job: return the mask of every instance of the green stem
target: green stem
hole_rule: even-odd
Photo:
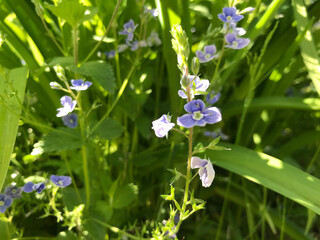
[[[132,239],[137,240],[154,240],[154,238],[144,238],[140,237],[130,234],[125,231],[118,228],[110,225],[106,223],[95,218],[90,218],[94,221],[101,225],[106,227],[112,231],[112,232],[124,235]]]
[[[230,189],[232,180],[232,172],[230,172],[229,175],[229,181],[228,181],[226,193],[223,204],[221,214],[219,221],[219,223],[216,235],[215,240],[219,240],[220,238],[221,230],[223,225],[224,219],[225,216],[228,203],[228,198],[230,193]]]
[[[119,7],[122,1],[123,0],[118,0],[117,4],[115,8],[112,16],[108,25],[105,33],[101,39],[92,50],[88,55],[81,63],[81,65],[88,61],[90,58],[95,52],[101,44],[102,43],[104,39],[107,35],[111,27],[114,20]]]
[[[213,76],[211,80],[210,85],[212,84],[215,79],[218,72],[219,67],[222,59],[223,53],[224,55],[225,44],[225,40],[223,40],[223,43],[220,55],[217,63],[216,66]]]
[[[90,134],[94,132],[102,123],[108,116],[115,106],[119,100],[123,93],[127,85],[130,78],[136,67],[136,61],[132,66],[126,78],[123,82],[115,100],[112,105],[109,109],[96,125],[91,129]]]

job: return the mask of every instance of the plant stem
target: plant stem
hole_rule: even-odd
[[[210,85],[212,84],[215,79],[216,76],[221,62],[223,54],[224,54],[225,45],[225,41],[224,39],[220,55],[217,63],[216,66],[213,76],[211,80]]]
[[[108,33],[114,20],[119,7],[122,1],[123,0],[118,0],[117,4],[115,8],[112,16],[108,25],[105,33],[101,39],[92,50],[88,55],[81,63],[81,65],[89,60],[90,58],[101,44],[106,36],[107,36]]]

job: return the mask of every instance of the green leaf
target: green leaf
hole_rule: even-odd
[[[107,91],[111,94],[113,94],[115,87],[115,79],[113,71],[111,65],[105,62],[99,61],[92,61],[86,63],[79,67],[70,67],[70,70],[76,73],[79,73],[85,76],[93,78],[91,79],[95,81],[96,81]]]
[[[320,60],[317,52],[317,48],[313,40],[311,29],[309,29],[304,36],[303,40],[302,40],[300,45],[301,51],[301,55],[308,71],[310,77],[320,97]],[[294,12],[295,19],[297,23],[297,27],[298,33],[304,32],[308,26],[310,21],[309,21],[306,7],[303,0],[291,0]]]
[[[48,152],[52,152],[66,150],[70,150],[80,148],[83,144],[80,132],[75,129],[65,128],[59,128],[47,134],[44,138],[42,147],[44,151]]]
[[[316,98],[307,98],[289,97],[273,96],[271,97],[266,97],[254,98],[251,103],[248,109],[248,112],[255,111],[259,111],[263,109],[292,109],[312,111],[320,111],[320,99]],[[243,101],[238,101],[234,102],[226,103],[222,109],[222,116],[227,117],[233,116],[239,114],[243,111]]]
[[[109,204],[108,202],[104,201],[97,201],[94,207],[95,217],[99,218],[106,222],[108,222],[111,218],[113,213],[113,209],[112,208]]]
[[[210,149],[214,149],[214,148],[219,142],[221,137],[220,136],[214,139],[214,140],[210,142],[208,146]]]
[[[223,146],[230,147],[232,151],[207,151],[206,155],[217,165],[240,175],[254,182],[262,185],[291,199],[304,206],[314,211],[318,214],[320,214],[320,191],[319,193],[320,185],[320,180],[313,176],[291,165],[273,157],[263,153],[256,152],[252,150],[234,145],[228,144],[223,144]]]
[[[14,69],[7,74],[7,80],[11,82],[13,90],[9,87],[6,81],[5,77],[0,75],[0,97],[1,95],[0,104],[0,168],[0,191],[1,191],[6,175],[14,145],[19,124],[19,120],[22,107],[23,106],[19,103],[23,103],[24,96],[28,73],[28,69],[25,67]]]
[[[53,66],[61,65],[59,66],[66,68],[64,67],[74,66],[74,61],[73,57],[56,57],[52,59],[48,64],[50,67],[55,67]]]
[[[123,132],[123,128],[121,124],[115,120],[107,118],[94,130],[93,135],[96,135],[101,138],[104,139],[110,140],[117,137],[121,136],[122,132]]]
[[[115,208],[123,208],[127,206],[131,203],[137,198],[138,192],[138,186],[137,186],[132,183],[126,185],[118,187],[116,190],[113,201],[113,205],[111,205]]]
[[[91,9],[85,6],[78,1],[80,0],[62,0],[57,6],[51,5],[47,3],[45,3],[45,7],[49,9],[54,15],[63,19],[67,21],[71,26],[76,27],[82,22],[91,18],[96,12],[95,10],[91,8]]]

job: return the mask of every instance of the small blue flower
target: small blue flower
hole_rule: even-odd
[[[58,112],[56,116],[58,117],[62,117],[67,115],[69,113],[73,111],[77,103],[77,101],[72,99],[70,96],[62,96],[64,97],[60,98],[60,101],[63,107],[57,109]]]
[[[209,45],[204,47],[204,52],[200,51],[196,51],[195,53],[198,58],[201,64],[202,63],[209,62],[209,61],[218,56],[219,55],[215,55],[216,51],[216,47],[213,43],[213,45]]]
[[[245,47],[250,43],[250,39],[246,38],[238,38],[236,33],[228,33],[225,37],[225,39],[228,44],[227,43],[226,47],[234,49],[241,49]]]
[[[72,79],[71,81],[72,87],[69,88],[76,90],[77,91],[83,91],[88,89],[92,84],[92,82],[86,81],[85,82],[81,79],[76,80]]]
[[[19,198],[21,197],[22,189],[21,187],[13,186],[8,186],[7,188],[6,186],[5,192],[4,192],[7,197],[14,199]]]
[[[33,191],[37,191],[35,192],[40,193],[45,189],[45,185],[46,184],[42,183],[33,184],[33,182],[29,182],[27,183],[26,183],[22,189],[24,192],[29,193]]]
[[[45,188],[45,184],[43,183],[38,183],[33,186],[33,190],[40,194]]]
[[[105,52],[106,57],[109,59],[111,59],[115,57],[115,50],[112,50],[108,52]]]
[[[134,36],[133,33],[137,27],[139,25],[135,25],[133,20],[131,18],[128,22],[123,25],[124,29],[125,30],[120,31],[119,34],[122,35],[127,35],[127,39],[125,40],[132,41]]]
[[[131,47],[131,51],[136,51],[139,47],[139,41],[134,41],[130,44],[127,45]]]
[[[200,179],[202,182],[202,186],[205,187],[209,187],[212,183],[214,179],[215,175],[215,172],[212,165],[211,161],[205,160],[207,159],[202,159],[198,157],[192,157],[191,160],[191,168],[194,169],[199,168],[199,173]]]
[[[8,207],[12,204],[12,199],[9,197],[3,194],[0,194],[0,212],[3,213],[5,212]]]
[[[205,108],[205,103],[201,100],[193,100],[188,103],[184,105],[184,109],[189,113],[177,118],[177,124],[186,128],[190,128],[196,125],[197,126],[204,126],[208,123],[209,124],[213,124],[218,122],[222,120],[221,114],[219,110],[215,107]]]
[[[152,32],[147,39],[147,45],[150,47],[154,46],[158,46],[162,44],[162,42],[159,37],[158,34],[159,33],[153,32]]]
[[[207,94],[206,97],[206,102],[212,105],[218,101],[219,101],[221,95],[220,92],[217,93],[213,91],[210,92],[212,93]]]
[[[244,18],[243,17],[243,16],[236,13],[237,11],[235,7],[227,7],[223,8],[223,13],[218,14],[218,18],[224,22],[229,22],[227,23],[233,22],[237,22]]]
[[[191,99],[195,98],[194,97],[194,95],[198,95],[205,94],[205,92],[209,86],[210,84],[210,82],[206,79],[199,80],[201,79],[197,76],[193,75],[188,75],[188,77],[183,76],[183,77],[180,82],[182,90],[180,90],[179,89],[178,94],[181,98],[186,99],[187,97],[187,87],[190,86],[190,91]]]
[[[170,116],[164,114],[158,119],[152,122],[152,128],[155,132],[155,134],[156,136],[161,138],[168,135],[168,133],[175,125],[175,124],[170,122]]]
[[[240,27],[236,27],[236,23],[232,22],[230,23],[224,23],[222,32],[225,34],[234,32],[235,34],[236,32],[237,36],[242,36],[246,34],[246,30]]]
[[[77,114],[73,113],[71,113],[67,115],[62,117],[62,122],[63,120],[64,125],[70,128],[75,128],[78,124],[78,118]]]
[[[69,186],[71,183],[71,177],[67,176],[63,176],[51,175],[50,180],[56,185],[63,188],[64,187]]]
[[[28,182],[23,186],[22,190],[27,193],[29,193],[33,191],[34,190],[33,187],[34,186],[33,182]]]
[[[158,9],[150,9],[145,6],[144,7],[144,13],[148,13],[155,18],[159,15]]]

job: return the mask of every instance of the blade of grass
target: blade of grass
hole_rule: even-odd
[[[306,207],[313,210],[318,214],[320,214],[320,192],[317,190],[320,189],[320,180],[317,178],[295,167],[269,155],[251,150],[241,147],[229,144],[223,144],[223,146],[233,149],[230,151],[206,151],[206,155],[217,165],[242,176],[254,182],[262,185],[289,198]]]
[[[317,91],[320,97],[320,62],[319,57],[317,53],[317,49],[314,43],[310,28],[309,28],[304,36],[304,37],[300,44],[301,54],[310,77]],[[298,33],[303,33],[308,26],[310,21],[309,21],[306,7],[303,0],[291,0],[294,12],[295,19],[297,23],[297,29]]]
[[[21,102],[23,102],[28,73],[28,69],[25,67],[12,69],[9,74],[8,79],[11,83],[13,88],[12,90],[6,82],[5,77],[0,75],[0,93],[4,99],[5,98],[4,93],[13,94],[10,98],[6,99],[6,105],[10,107],[10,109],[16,113],[16,114],[13,113],[1,104],[0,107],[0,120],[1,124],[0,129],[0,193],[2,188],[6,175],[14,145],[19,124],[19,115],[15,115],[20,114],[22,107]]]

